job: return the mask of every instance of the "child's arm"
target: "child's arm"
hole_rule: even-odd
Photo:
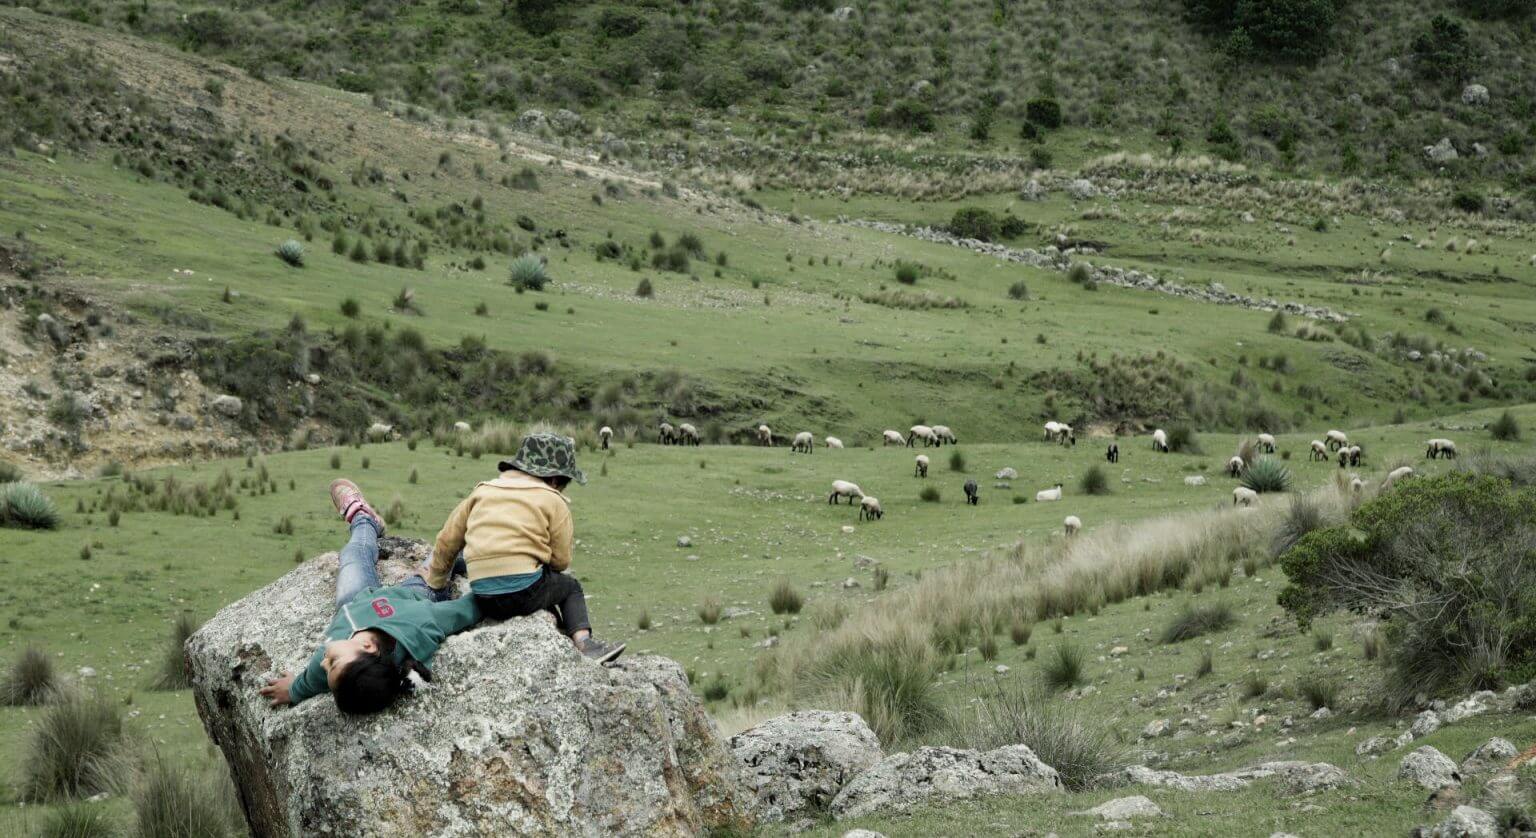
[[[428,585],[434,589],[442,589],[447,586],[451,570],[458,555],[463,548],[468,516],[473,504],[474,497],[473,492],[453,510],[437,536],[431,556],[426,579]]]
[[[477,625],[483,619],[473,595],[467,595],[453,600],[432,604],[432,615],[445,637],[465,631]]]
[[[563,504],[551,524],[551,556],[548,566],[553,571],[562,572],[569,568],[572,560],[573,544],[573,521],[569,510]]]
[[[326,650],[321,646],[312,656],[307,666],[297,677],[285,676],[269,686],[282,686],[283,680],[288,679],[287,690],[288,703],[295,705],[307,699],[329,691],[328,679],[321,664]],[[270,695],[263,689],[263,693],[273,699],[275,706],[281,706],[280,695]]]

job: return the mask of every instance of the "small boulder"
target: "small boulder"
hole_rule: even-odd
[[[1468,84],[1463,89],[1461,93],[1461,101],[1467,105],[1480,105],[1487,104],[1490,99],[1490,94],[1488,88],[1481,84]]]
[[[1489,708],[1483,697],[1492,697],[1492,693],[1477,693],[1463,700],[1441,712],[1440,719],[1445,724],[1453,724],[1487,712]]]
[[[210,407],[216,412],[229,418],[238,418],[243,409],[243,401],[238,397],[226,394],[217,396],[210,401]]]
[[[1449,138],[1445,137],[1435,144],[1423,147],[1423,152],[1433,163],[1444,163],[1457,160],[1459,155]]]
[[[1193,487],[1205,486],[1208,483],[1206,477],[1202,475],[1189,475],[1182,478],[1185,485]]]
[[[691,537],[686,535],[682,535],[677,538],[676,543],[679,548],[690,548],[693,544]]]
[[[833,19],[838,22],[846,22],[852,19],[856,13],[854,8],[850,6],[842,6],[835,9],[832,13]]]
[[[1410,732],[1415,739],[1427,736],[1438,730],[1441,726],[1440,716],[1434,710],[1425,710],[1416,717],[1410,728]]]
[[[957,800],[1009,795],[1061,793],[1064,787],[1056,770],[1042,762],[1027,745],[1013,745],[985,752],[944,747],[924,747],[910,753],[900,753],[887,757],[847,785],[832,803],[831,812],[838,819],[860,817],[878,813],[901,813],[916,807]]]
[[[1403,758],[1398,773],[1399,779],[1408,779],[1425,789],[1433,791],[1445,786],[1459,786],[1462,778],[1455,763],[1438,750],[1430,746],[1422,746]]]
[[[1518,755],[1518,750],[1509,740],[1499,737],[1493,737],[1472,751],[1463,761],[1460,769],[1463,775],[1479,774],[1500,769]]]
[[[535,133],[548,129],[549,121],[543,111],[536,109],[528,109],[521,113],[516,120],[517,129],[524,132]]]
[[[550,123],[556,131],[563,134],[580,132],[585,130],[585,121],[581,115],[568,109],[558,109],[549,119]]]
[[[1359,743],[1354,750],[1357,756],[1372,758],[1379,756],[1393,749],[1396,745],[1392,739],[1382,736],[1372,736]]]
[[[462,421],[454,422],[454,430],[459,433],[466,433],[472,430],[471,426],[469,423]]]
[[[1095,816],[1104,820],[1123,821],[1141,817],[1161,817],[1165,813],[1152,801],[1143,795],[1135,795],[1111,800],[1085,811],[1075,814]]]
[[[1171,723],[1169,719],[1158,719],[1150,722],[1144,727],[1141,733],[1141,737],[1146,739],[1157,738],[1168,733],[1171,728]]]
[[[392,425],[383,423],[375,422],[368,429],[367,433],[370,440],[377,442],[389,440],[393,435],[394,430]]]
[[[1433,827],[1417,829],[1416,834],[1422,838],[1495,838],[1499,833],[1494,817],[1484,810],[1465,805],[1459,805],[1439,824]]]
[[[730,747],[743,767],[747,786],[757,795],[760,818],[773,821],[788,821],[822,812],[849,781],[880,761],[884,755],[877,738],[859,715],[845,712],[805,711],[779,716],[730,738]]]
[[[1016,480],[1019,475],[1016,469],[1009,467],[1005,467],[994,474],[996,480]]]
[[[1099,196],[1100,192],[1096,185],[1091,180],[1079,178],[1072,181],[1068,187],[1068,192],[1072,198],[1080,200],[1092,199]]]

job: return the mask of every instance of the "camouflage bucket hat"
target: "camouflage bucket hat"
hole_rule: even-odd
[[[565,476],[579,484],[587,483],[585,475],[576,465],[576,445],[572,438],[550,433],[535,433],[524,437],[517,453],[512,459],[498,464],[501,470],[515,469],[539,477]]]

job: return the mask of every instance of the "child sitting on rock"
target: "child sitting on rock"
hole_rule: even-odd
[[[482,618],[473,596],[449,600],[445,581],[434,591],[419,572],[397,586],[380,587],[377,570],[378,542],[386,527],[354,482],[338,478],[330,487],[331,500],[350,528],[350,542],[340,551],[336,602],[339,610],[326,632],[327,642],[314,654],[304,671],[297,678],[285,672],[259,690],[275,707],[299,703],[329,690],[341,712],[359,714],[380,712],[412,690],[411,672],[428,681],[432,676],[426,665],[447,636],[473,628]]]
[[[499,463],[500,477],[481,483],[454,509],[436,539],[426,581],[436,589],[445,586],[454,561],[461,551],[476,602],[484,616],[499,620],[547,611],[553,613],[560,630],[569,636],[582,654],[602,664],[617,658],[625,645],[605,643],[593,638],[582,587],[575,578],[565,573],[572,559],[573,521],[564,489],[572,480],[585,485],[586,477],[576,466],[574,439],[550,433],[536,433],[525,437],[513,459]]]

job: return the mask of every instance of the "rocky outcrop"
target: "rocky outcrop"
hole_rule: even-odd
[[[743,767],[745,780],[757,797],[759,815],[765,820],[788,820],[823,812],[848,782],[883,759],[883,752],[877,738],[859,715],[845,712],[805,711],[779,716],[731,738],[730,746]]]
[[[1506,765],[1518,755],[1518,749],[1508,740],[1501,737],[1493,737],[1475,749],[1463,760],[1460,769],[1463,776],[1487,773],[1500,769]]]
[[[750,827],[752,802],[731,754],[675,662],[650,655],[625,659],[615,668],[599,667],[581,658],[545,618],[529,618],[486,624],[448,639],[432,662],[435,680],[381,715],[346,718],[323,696],[286,710],[269,710],[256,691],[269,676],[303,666],[332,615],[337,554],[317,557],[217,614],[187,642],[195,700],[204,725],[229,762],[252,833],[261,836],[338,835],[686,835]],[[386,585],[400,580],[428,551],[420,541],[382,538],[380,574]]]
[[[1056,770],[1039,760],[1031,749],[1022,744],[983,752],[942,747],[924,747],[910,753],[899,753],[886,758],[851,782],[832,803],[831,812],[838,819],[905,812],[916,807],[951,801],[1005,795],[1024,795],[1063,792],[1063,785]]]
[[[1494,817],[1486,811],[1471,806],[1459,805],[1441,823],[1433,827],[1423,828],[1414,831],[1415,838],[1493,838],[1500,834]]]
[[[1167,787],[1189,792],[1235,791],[1246,787],[1256,780],[1274,778],[1281,780],[1289,794],[1308,794],[1334,788],[1358,785],[1358,781],[1351,778],[1339,768],[1328,763],[1308,763],[1300,761],[1274,761],[1235,771],[1206,775],[1188,775],[1136,765],[1127,767],[1118,778],[1121,782],[1162,787]]]
[[[1410,780],[1427,790],[1437,790],[1446,786],[1460,786],[1462,779],[1456,763],[1432,746],[1421,746],[1403,758],[1400,764],[1398,775],[1400,779]]]
[[[1111,821],[1124,821],[1139,817],[1160,817],[1165,814],[1155,803],[1145,796],[1137,795],[1128,797],[1114,799],[1077,814],[1088,815]]]

